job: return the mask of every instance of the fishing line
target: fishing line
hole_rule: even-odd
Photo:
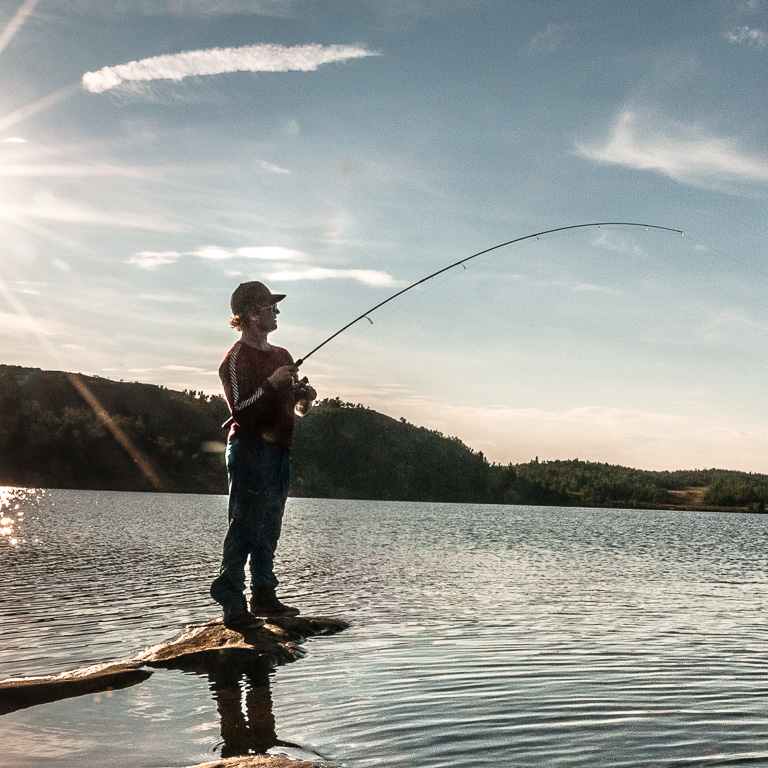
[[[372,323],[370,315],[377,310],[398,297],[418,286],[452,269],[480,256],[510,245],[541,236],[564,231],[585,228],[599,228],[603,226],[624,226],[667,231],[683,235],[682,230],[657,225],[629,222],[598,222],[592,223],[565,226],[534,233],[504,242],[480,251],[453,263],[436,271],[398,291],[369,309],[341,328],[318,345],[305,355],[297,360],[295,364],[297,367],[301,365],[312,355],[352,326],[364,319]]]
[[[326,366],[333,361],[357,339],[361,336],[368,330],[369,326],[362,322],[358,331],[350,334],[346,342],[341,342],[325,359]],[[377,316],[376,323],[368,316],[364,317],[369,321],[370,325],[383,325],[390,316],[402,309],[402,306],[393,305]],[[448,275],[441,280],[437,280],[423,291],[416,294],[411,294],[412,301],[416,301],[424,297],[432,291],[438,288],[453,277]],[[321,363],[321,370],[324,364]]]
[[[733,256],[726,252],[712,246],[693,240],[688,241],[707,250],[718,254],[724,258],[765,276],[768,276],[768,271]]]

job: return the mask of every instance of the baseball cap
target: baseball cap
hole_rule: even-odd
[[[257,311],[274,304],[285,298],[285,294],[272,294],[266,285],[258,281],[248,281],[240,284],[232,294],[230,304],[233,314],[240,315],[247,313],[249,311]]]

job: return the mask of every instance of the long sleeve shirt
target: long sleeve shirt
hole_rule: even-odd
[[[272,346],[267,350],[259,350],[239,340],[229,351],[220,366],[219,373],[229,408],[234,420],[228,436],[229,440],[244,435],[257,435],[269,442],[276,443],[290,452],[294,427],[294,403],[292,398],[278,392],[267,379],[279,367],[294,363],[290,355],[284,348]]]

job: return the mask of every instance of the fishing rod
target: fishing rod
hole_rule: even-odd
[[[581,228],[608,226],[620,226],[641,227],[678,233],[682,236],[685,233],[681,230],[657,225],[628,222],[598,222],[592,223],[564,226],[531,234],[501,243],[473,254],[438,270],[426,276],[395,293],[366,311],[334,333],[301,358],[294,363],[297,367],[301,366],[308,358],[342,333],[360,321],[366,319],[372,324],[369,315],[386,304],[421,284],[439,275],[482,255],[507,246],[530,239],[557,232]]]
[[[436,271],[398,291],[349,322],[293,364],[299,368],[308,358],[342,333],[360,321],[366,319],[372,324],[369,315],[386,304],[410,290],[439,275],[480,256],[509,245],[556,232],[582,228],[609,226],[620,226],[641,227],[672,232],[684,235],[682,230],[657,225],[628,222],[598,222],[565,226],[546,230],[510,240],[480,251],[453,263]],[[294,392],[299,391],[301,387],[308,385],[308,378],[296,382]],[[233,420],[232,416],[222,424],[222,428],[229,426]]]

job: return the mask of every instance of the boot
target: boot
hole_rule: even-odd
[[[226,627],[255,627],[263,625],[263,621],[257,618],[248,610],[244,594],[237,590],[236,586],[223,575],[214,580],[210,590],[211,597],[222,606],[223,620]]]
[[[250,605],[250,610],[253,615],[267,617],[287,617],[299,615],[300,610],[296,608],[287,606],[277,598],[275,588],[270,586],[259,585],[261,586],[252,586],[252,595]]]

